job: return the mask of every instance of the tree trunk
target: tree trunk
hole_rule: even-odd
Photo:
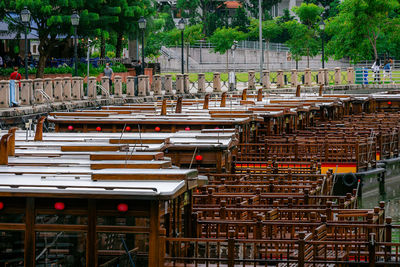
[[[102,34],[101,38],[100,51],[100,58],[105,58],[106,54],[105,56],[105,38],[103,34]]]
[[[376,62],[378,59],[378,54],[376,46],[376,40],[374,45],[373,43],[373,47],[375,60]]]
[[[116,58],[121,58],[122,50],[122,41],[123,35],[122,33],[118,33],[117,37],[116,50],[116,54],[115,52]]]
[[[48,56],[47,54],[43,54],[41,53],[39,57],[39,60],[37,68],[36,77],[37,78],[43,78],[44,76],[44,70],[46,62]]]
[[[39,39],[40,41],[38,49],[39,53],[39,60],[37,68],[36,77],[37,78],[43,78],[44,76],[44,70],[46,62],[47,59],[50,51],[51,50],[48,44],[48,40],[43,39]]]

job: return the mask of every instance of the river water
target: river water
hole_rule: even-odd
[[[400,175],[396,174],[395,176],[390,176],[385,179],[385,185],[377,185],[373,187],[369,187],[366,191],[363,190],[362,196],[359,200],[359,208],[373,208],[379,206],[379,201],[385,201],[385,217],[392,217],[392,224],[400,224]],[[400,242],[400,229],[392,229],[392,242]],[[378,184],[375,180],[374,184]]]
[[[360,200],[360,208],[373,208],[380,205],[379,204],[380,201],[385,201],[386,204],[385,207],[386,216],[392,217],[394,222],[400,223],[400,175],[395,176],[386,178],[384,186],[380,186],[378,185],[372,188],[369,188],[368,191],[364,191]]]

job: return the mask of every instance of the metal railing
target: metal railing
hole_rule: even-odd
[[[398,84],[400,83],[400,65],[399,68],[386,71],[381,69],[377,72],[373,72],[371,68],[367,67],[359,68],[355,68],[355,83],[358,84],[385,84],[389,83]]]
[[[363,60],[353,66],[356,68],[367,68],[371,69],[372,65],[374,64],[374,60]],[[400,69],[400,60],[393,60],[393,63],[391,64],[392,69]],[[383,69],[384,64],[384,60],[381,60],[382,67]]]
[[[279,52],[285,52],[289,51],[289,48],[285,45],[281,43],[271,43],[263,42],[263,46],[264,50],[276,51]],[[237,49],[249,49],[258,50],[259,48],[259,42],[257,41],[252,41],[242,40],[244,41],[239,41],[237,45]],[[200,40],[190,46],[192,47],[190,48],[202,48],[211,49],[215,47],[215,46],[216,45],[209,41],[204,41]],[[177,47],[175,46],[169,46],[172,47]]]

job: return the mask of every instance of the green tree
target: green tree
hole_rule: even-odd
[[[262,36],[267,42],[270,40],[275,38],[281,33],[282,29],[276,20],[267,20],[262,22]],[[259,21],[256,19],[252,19],[249,27],[248,38],[255,40],[258,40],[259,36]]]
[[[37,73],[36,74],[37,77],[43,77],[44,71],[45,63],[52,49],[58,46],[66,44],[73,34],[73,29],[70,18],[73,10],[81,10],[83,7],[83,1],[57,1],[57,4],[50,0],[39,0],[35,1],[21,0],[2,0],[0,3],[0,11],[5,17],[11,28],[16,27],[23,30],[21,21],[17,18],[11,16],[12,11],[19,14],[25,5],[30,10],[32,23],[30,25],[29,30],[36,30],[37,32],[40,43],[38,49],[40,54]],[[89,12],[81,13],[81,25],[89,27],[89,22],[98,18],[98,14],[89,14]],[[100,4],[101,0],[97,0],[98,4]]]
[[[275,19],[277,24],[278,24],[281,29],[280,33],[274,38],[271,39],[271,42],[284,43],[290,39],[290,36],[288,31],[284,25],[285,23],[294,19],[295,19],[295,17],[291,15],[289,10],[288,9],[284,9],[283,11],[283,15],[278,17]]]
[[[164,31],[169,31],[175,28],[175,23],[173,19],[173,14],[170,6],[168,5],[164,5],[159,15],[165,22],[165,24],[163,28]]]
[[[205,35],[203,33],[203,25],[201,24],[197,24],[187,27],[185,27],[184,32],[184,42],[186,46],[186,61],[187,69],[189,69],[189,51],[190,45],[194,44],[198,41],[204,39]],[[172,46],[172,45],[176,46],[181,45],[181,30],[175,28],[175,29],[165,33],[163,36],[163,40],[164,44]]]
[[[305,3],[312,3],[316,5],[321,5],[325,10],[323,16],[324,20],[325,19],[335,16],[338,12],[338,8],[341,2],[341,0],[306,0]]]
[[[182,16],[185,18],[189,18],[189,21],[192,25],[200,23],[204,24],[203,33],[205,34],[209,26],[209,23],[212,23],[212,17],[208,16],[211,14],[214,14],[216,8],[220,3],[216,1],[212,0],[177,0],[177,8],[181,10]]]
[[[285,26],[289,33],[290,39],[286,43],[289,47],[292,54],[297,61],[302,56],[307,56],[307,67],[309,67],[309,61],[310,57],[314,57],[319,53],[320,43],[318,36],[319,34],[318,26],[321,19],[320,15],[322,14],[323,8],[318,6],[314,4],[309,4],[303,3],[298,7],[294,7],[293,10],[300,20],[300,22],[293,20],[285,23]]]
[[[250,22],[249,18],[246,13],[245,9],[242,7],[236,9],[235,14],[232,19],[232,21],[230,27],[235,28],[237,27],[240,31],[247,33],[248,31],[248,27],[250,26]]]
[[[371,58],[371,54],[374,59],[378,59],[378,41],[382,40],[382,37],[388,34],[388,39],[396,40],[389,36],[393,34],[398,35],[398,31],[393,33],[391,29],[398,29],[398,27],[387,27],[395,21],[388,16],[392,11],[398,9],[400,4],[398,0],[344,0],[340,6],[338,15],[331,19],[327,25],[327,33],[331,36],[331,40],[328,44],[327,51],[330,55],[334,55],[335,59],[346,57],[350,57],[354,62],[364,58]]]
[[[227,52],[232,46],[235,40],[238,41],[242,40],[246,38],[246,34],[240,31],[236,28],[228,28],[224,27],[222,28],[218,28],[209,39],[211,43],[215,45],[214,49],[213,49],[215,53],[225,54],[226,53],[227,65],[227,73],[229,70],[229,53],[227,53]]]
[[[226,18],[222,16],[221,16],[216,12],[209,12],[206,16],[207,20],[205,21],[207,21],[205,25],[204,30],[205,35],[209,37],[210,36],[214,33],[216,29],[223,27],[228,27]]]
[[[111,0],[104,3],[103,8],[110,11],[108,12],[115,18],[110,26],[112,32],[116,32],[116,52],[115,50],[116,57],[121,57],[122,51],[122,44],[125,34],[126,36],[131,35],[138,36],[138,21],[141,16],[148,18],[149,29],[152,29],[153,20],[149,19],[155,12],[150,0]]]
[[[170,16],[168,13],[157,13],[157,17],[153,18],[151,25],[149,25],[150,28],[147,35],[145,42],[146,42],[145,47],[145,56],[151,59],[155,59],[157,60],[160,55],[160,50],[165,41],[165,35],[164,30],[165,32],[166,27],[171,27],[168,25]],[[174,27],[175,29],[175,24]]]
[[[244,1],[245,0],[241,1],[243,2],[245,9],[249,11],[252,17],[258,17],[259,9],[259,0],[248,0]],[[283,0],[262,0],[261,5],[263,10],[267,12],[269,12],[272,8],[274,6],[282,1]]]
[[[282,27],[278,24],[276,20],[267,20],[262,22],[262,38],[266,40],[267,47],[269,47],[269,43],[270,41],[278,36],[282,33]],[[257,19],[253,19],[251,22],[249,29],[248,38],[254,40],[258,40],[259,38],[259,22]],[[268,70],[269,68],[269,50],[267,48],[266,52],[267,56],[266,62]]]

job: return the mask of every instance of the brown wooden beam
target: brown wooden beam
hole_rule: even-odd
[[[160,266],[159,265],[159,252],[160,254],[159,247],[159,238],[160,230],[159,232],[160,224],[159,203],[159,201],[155,200],[151,201],[150,208],[150,225],[149,246],[149,253],[148,266],[157,267],[162,267]]]
[[[25,267],[34,267],[35,265],[35,233],[34,229],[35,217],[35,199],[30,197],[26,199],[26,209],[25,218],[26,228],[24,242],[24,250],[25,252],[24,257]]]

